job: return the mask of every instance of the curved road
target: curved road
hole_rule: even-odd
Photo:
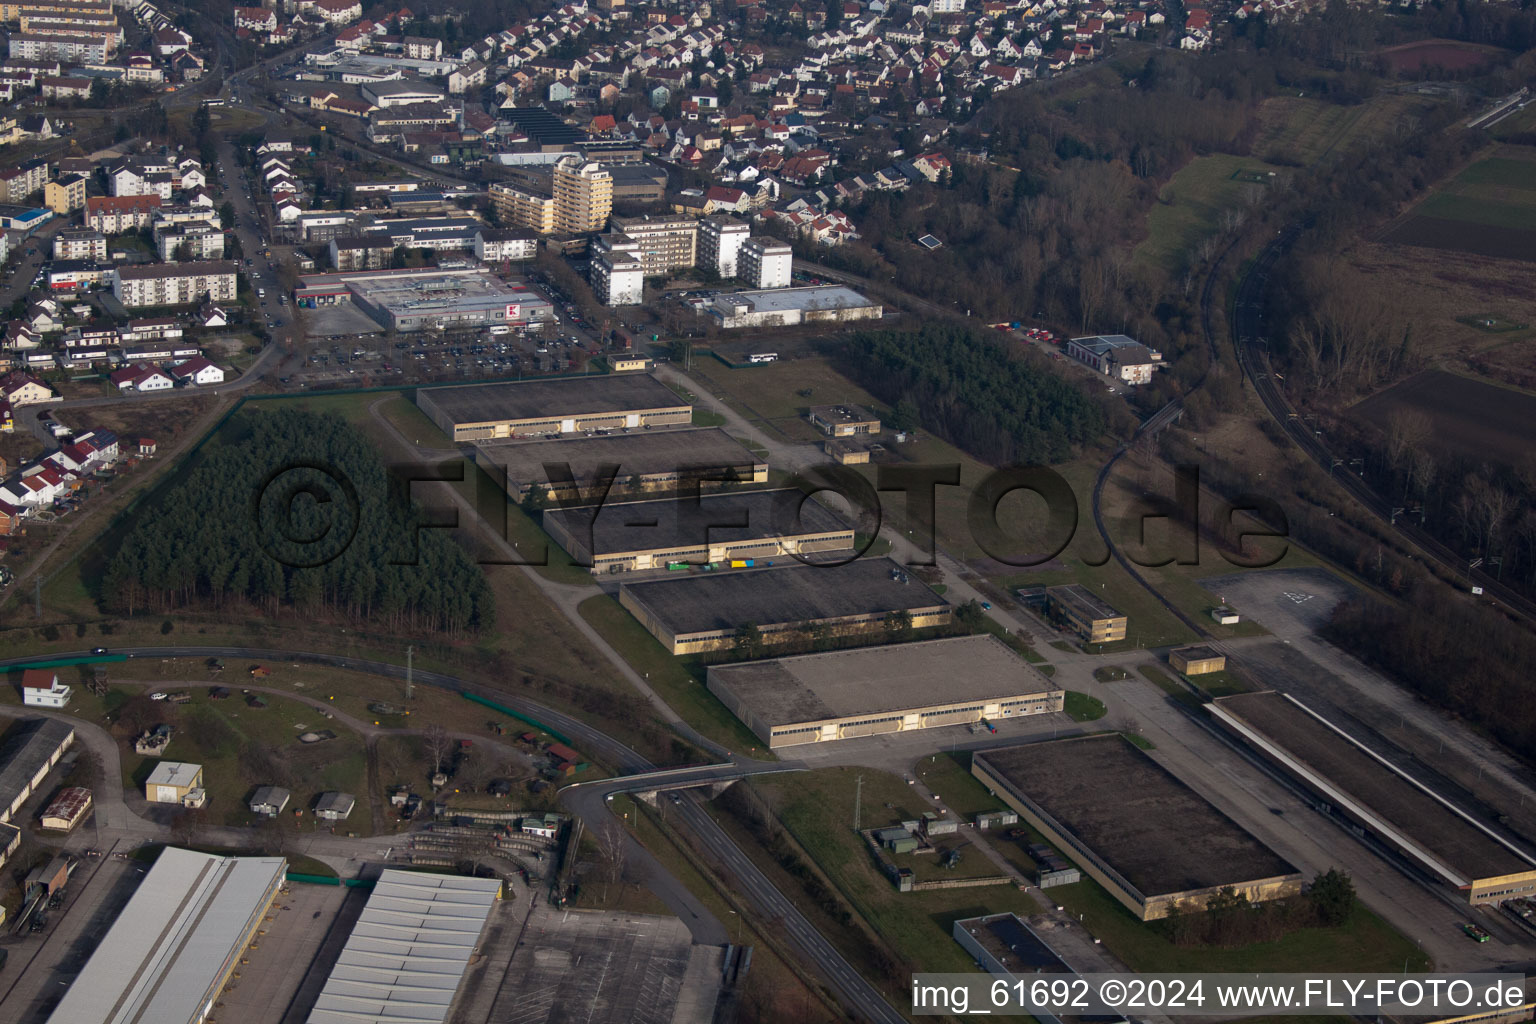
[[[861,977],[690,796],[679,803],[680,816],[710,855],[732,873],[746,899],[828,981],[841,1003],[853,1016],[883,1024],[900,1024],[905,1020],[871,984]],[[627,746],[582,721],[531,700],[440,673],[416,669],[413,681],[457,693],[469,693],[499,702],[565,733],[577,744],[611,762],[629,775],[648,774],[642,788],[663,788],[767,772],[794,770],[799,766],[778,762],[764,762],[733,755],[730,763],[662,771]],[[176,657],[301,661],[403,679],[406,668],[390,663],[322,653],[235,646],[173,646],[117,649],[131,658]],[[663,889],[658,896],[685,909],[680,917],[692,930],[725,942],[725,928],[632,839],[630,853],[638,853],[660,876],[651,875]],[[607,797],[615,792],[636,790],[636,779],[618,779],[566,788],[560,798],[591,827],[607,810]],[[0,670],[41,660],[35,656],[0,660]],[[52,653],[49,658],[90,657],[90,651]]]

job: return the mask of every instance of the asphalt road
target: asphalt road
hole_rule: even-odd
[[[766,920],[775,922],[806,962],[821,972],[850,1013],[859,1018],[894,1024],[906,1020],[853,969],[690,796],[685,796],[678,806],[680,818],[706,850],[735,877],[741,893]],[[599,756],[629,774],[654,773],[641,784],[647,789],[691,785],[764,772],[794,770],[797,766],[733,756],[732,763],[661,772],[640,754],[592,726],[541,704],[439,673],[416,669],[412,676],[416,683],[493,699],[566,735],[575,746]],[[235,646],[173,646],[118,649],[132,658],[210,657],[267,661],[302,661],[403,679],[405,668],[394,664],[330,654]],[[724,942],[725,928],[636,844],[629,852],[639,851],[638,865],[660,871],[658,896],[673,907],[682,907],[681,920]],[[607,815],[607,798],[612,792],[635,790],[636,780],[619,779],[562,790],[562,801],[592,829],[597,828]],[[37,661],[35,657],[0,660],[0,670]],[[54,653],[50,658],[89,657],[92,651]],[[710,920],[721,930],[717,933],[709,929]]]

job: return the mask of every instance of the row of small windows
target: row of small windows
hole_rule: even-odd
[[[771,731],[773,736],[785,736],[794,734],[809,733],[819,733],[823,730],[821,726],[810,726],[806,727],[795,727],[777,728]]]
[[[897,721],[901,721],[903,716],[899,715],[873,718],[841,723],[841,728],[845,729],[868,725],[873,725],[888,722]]]
[[[944,716],[963,713],[976,712],[981,712],[985,710],[985,705],[977,705],[965,707],[923,712],[921,717],[925,718],[937,716]]]

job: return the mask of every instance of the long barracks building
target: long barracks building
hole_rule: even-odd
[[[589,565],[593,574],[660,569],[678,563],[720,564],[735,561],[806,557],[854,550],[854,527],[834,512],[794,488],[705,494],[697,500],[674,498],[544,510],[543,523],[546,532],[580,564]]]
[[[659,426],[678,426],[691,424],[692,406],[650,375],[628,374],[443,387],[418,389],[416,397],[417,406],[456,442],[465,442]]]

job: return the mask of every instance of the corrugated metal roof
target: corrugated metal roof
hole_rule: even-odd
[[[500,890],[499,880],[384,870],[309,1017],[308,1024],[442,1024],[448,1016],[456,991]]]
[[[201,1021],[213,1001],[226,964],[236,960],[255,918],[259,920],[288,867],[284,858],[225,857],[169,847],[163,850],[48,1020],[48,1024],[177,1024]]]

